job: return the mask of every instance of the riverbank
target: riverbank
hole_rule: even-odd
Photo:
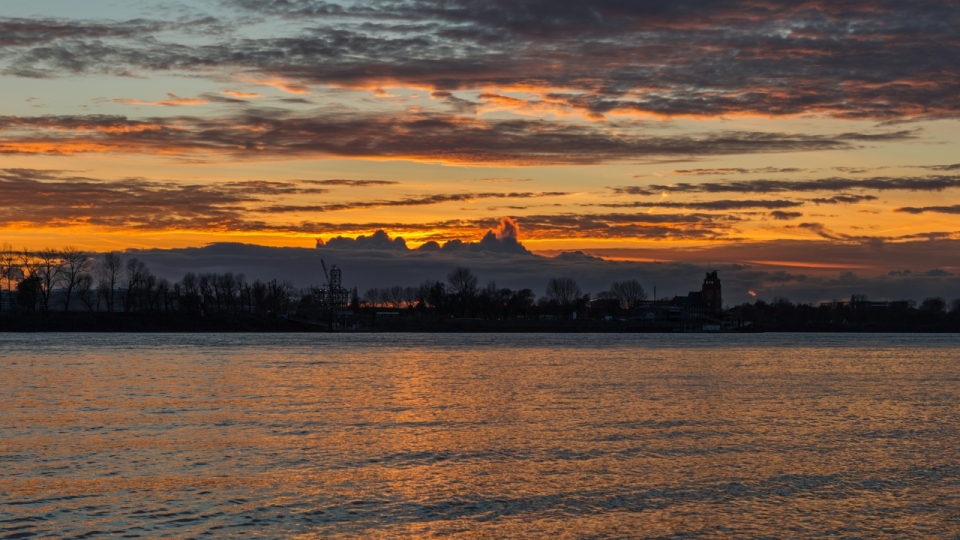
[[[337,332],[384,333],[680,333],[670,326],[655,326],[640,320],[535,320],[525,319],[497,320],[473,318],[459,318],[358,316],[333,325],[329,320],[291,317],[281,317],[218,313],[207,315],[175,313],[72,313],[53,312],[45,314],[35,313],[13,316],[8,314],[0,315],[0,332],[197,333],[316,333]],[[774,325],[754,325],[748,328],[734,329],[733,333],[788,332],[853,333],[959,333],[957,325],[946,322],[942,324],[812,324],[781,327]]]
[[[260,317],[252,315],[219,313],[205,316],[195,314],[163,313],[74,313],[51,312],[46,314],[35,313],[14,316],[0,315],[0,332],[94,332],[117,333],[154,333],[177,332],[187,333],[246,332],[334,332],[455,333],[673,333],[673,328],[644,325],[637,321],[603,320],[494,320],[470,318],[394,317],[358,317],[344,323],[332,325],[327,320],[290,317]]]
[[[237,316],[222,314],[203,316],[192,314],[92,313],[47,313],[13,317],[9,315],[0,316],[0,332],[94,332],[117,333],[153,333],[176,332],[190,333],[239,332],[318,332],[318,327],[284,318],[268,317]]]

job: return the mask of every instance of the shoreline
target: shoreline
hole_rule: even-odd
[[[267,316],[263,317],[232,314],[215,314],[204,316],[192,314],[134,313],[48,313],[22,316],[0,315],[0,333],[287,333],[420,333],[425,334],[448,333],[573,333],[610,334],[615,333],[686,334],[827,333],[886,333],[931,334],[960,333],[960,329],[942,325],[908,328],[882,325],[843,326],[811,325],[805,328],[776,328],[758,327],[721,332],[682,332],[669,328],[648,326],[639,321],[621,320],[495,320],[473,319],[401,318],[373,321],[361,321],[356,326],[331,328],[323,321]]]

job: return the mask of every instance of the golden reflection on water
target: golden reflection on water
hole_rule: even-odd
[[[533,537],[785,536],[950,537],[960,534],[960,338],[937,336],[390,336],[178,336],[4,335],[0,341],[0,536],[178,536],[361,537],[436,536],[474,538]]]

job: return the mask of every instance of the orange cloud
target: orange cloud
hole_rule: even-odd
[[[271,159],[332,156],[373,160],[405,160],[455,164],[540,165],[589,164],[668,156],[691,156],[849,149],[860,141],[897,141],[915,137],[913,131],[873,134],[845,133],[834,136],[781,133],[729,132],[705,134],[657,136],[627,127],[615,130],[587,125],[566,125],[536,120],[492,120],[411,110],[401,116],[335,110],[306,116],[269,110],[246,109],[243,114],[213,118],[184,116],[138,120],[106,115],[23,117],[0,117],[0,145],[6,153],[118,152],[175,155],[195,154],[250,159]]]
[[[200,98],[185,98],[179,97],[172,93],[167,93],[168,99],[160,101],[145,101],[133,99],[119,98],[111,100],[112,102],[131,105],[164,106],[168,107],[179,106],[183,106],[204,105],[209,103],[209,100]]]
[[[244,92],[232,90],[225,90],[221,92],[222,94],[242,99],[250,99],[261,98],[265,97],[265,94]]]
[[[287,79],[276,77],[263,78],[247,77],[244,76],[239,79],[244,82],[272,87],[287,93],[299,95],[309,93],[309,89],[305,84]]]

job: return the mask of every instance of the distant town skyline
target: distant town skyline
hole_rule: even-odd
[[[369,236],[381,229],[415,247],[431,242],[477,242],[510,217],[512,236],[534,253],[548,255],[577,250],[615,260],[751,265],[773,275],[778,269],[814,275],[886,276],[906,270],[955,285],[960,269],[960,85],[959,5],[946,1],[912,2],[612,2],[345,0],[72,2],[59,1],[4,4],[0,11],[0,217],[0,243],[34,247],[73,245],[91,251],[198,247],[222,241],[305,249],[338,237]]]

